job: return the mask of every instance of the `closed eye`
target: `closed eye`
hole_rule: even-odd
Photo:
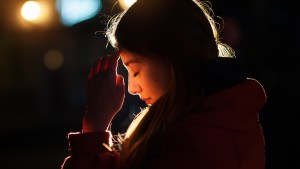
[[[140,73],[138,72],[137,72],[133,74],[133,77],[135,77]]]

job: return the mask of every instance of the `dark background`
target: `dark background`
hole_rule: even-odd
[[[0,7],[0,135],[1,139],[0,148],[0,168],[7,169],[49,169],[60,168],[64,158],[69,154],[66,136],[69,131],[81,131],[81,119],[84,113],[85,95],[85,83],[89,68],[96,58],[112,52],[111,48],[106,48],[107,41],[101,33],[94,33],[105,28],[99,15],[89,20],[70,27],[65,27],[60,24],[57,18],[53,17],[52,24],[45,27],[30,24],[28,29],[22,28],[16,19],[16,13],[24,1],[20,0],[0,0]],[[237,57],[245,62],[250,76],[259,80],[264,86],[269,100],[259,116],[261,121],[265,136],[267,169],[295,169],[300,168],[299,159],[299,98],[300,91],[298,70],[300,65],[296,60],[299,56],[299,38],[300,18],[296,11],[296,5],[286,1],[248,0],[244,1],[232,0],[225,1],[221,0],[211,0],[215,14],[222,17],[226,23],[222,35],[222,41],[227,43],[235,49]],[[128,124],[128,122],[143,104],[135,97],[127,94],[124,106],[113,122],[113,131],[123,132]],[[43,60],[45,53],[51,49],[55,49],[63,53],[64,59],[62,67],[57,70],[50,70],[45,67]],[[115,1],[104,0],[101,13],[110,14]],[[119,73],[127,76],[123,67],[119,67]],[[118,12],[120,8],[114,7],[113,12]]]

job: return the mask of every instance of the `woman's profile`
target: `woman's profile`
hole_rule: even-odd
[[[116,50],[115,54],[105,57],[99,58],[92,67],[88,76],[86,114],[84,115],[82,131],[69,133],[70,155],[65,160],[61,167],[63,169],[156,169],[160,168],[185,169],[265,169],[265,149],[263,133],[258,116],[266,101],[266,95],[263,87],[257,80],[247,76],[247,74],[232,48],[220,41],[218,25],[214,20],[212,9],[202,1],[192,0],[137,0],[130,8],[111,18],[105,34],[109,42]],[[148,106],[140,112],[130,125],[126,133],[118,138],[118,142],[112,142],[112,134],[109,130],[109,125],[116,114],[120,111],[125,99],[125,86],[124,77],[116,72],[120,58],[128,73],[128,93],[138,95]]]

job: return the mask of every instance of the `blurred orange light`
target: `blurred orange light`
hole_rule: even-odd
[[[21,10],[21,13],[24,19],[29,21],[33,21],[39,18],[39,17],[41,13],[41,8],[39,3],[35,1],[28,1],[24,3]]]
[[[58,69],[63,65],[64,57],[60,51],[56,50],[49,50],[44,56],[44,63],[47,68],[51,70],[56,70]]]
[[[53,1],[45,0],[37,0],[33,1],[32,0],[24,2],[19,7],[20,12],[17,19],[18,19],[20,26],[23,30],[31,30],[35,28],[51,29],[53,26],[57,26],[55,24],[55,13],[53,5]]]

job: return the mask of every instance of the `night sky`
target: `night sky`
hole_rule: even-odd
[[[108,0],[103,1],[103,7],[99,14],[88,20],[70,27],[63,26],[59,21],[56,11],[51,11],[51,23],[44,25],[26,23],[18,18],[20,6],[26,1],[18,0],[0,0],[0,97],[0,134],[1,138],[0,151],[0,168],[7,169],[59,169],[64,159],[68,154],[68,144],[66,136],[69,131],[81,131],[81,120],[84,114],[85,100],[85,85],[89,68],[97,58],[111,53],[113,49],[107,45],[107,41],[101,31],[105,30],[104,16],[121,11],[117,6],[113,8],[114,1]],[[259,114],[265,136],[267,169],[293,169],[300,168],[299,159],[300,146],[299,121],[300,113],[299,106],[300,82],[299,70],[300,64],[297,60],[300,55],[300,44],[299,40],[300,18],[294,9],[296,5],[283,1],[279,2],[268,0],[247,0],[243,1],[233,0],[211,0],[214,13],[224,19],[225,23],[220,39],[234,48],[239,59],[246,63],[249,77],[255,78],[260,81],[265,88],[268,98],[266,105]],[[140,107],[146,106],[136,96],[132,96],[126,93],[124,106],[119,114],[114,119],[112,128],[113,132],[124,132],[133,114],[138,112]],[[45,59],[48,53],[58,52],[63,59],[61,67],[54,69],[49,69],[45,63]],[[120,66],[117,71],[126,77],[125,67]]]

